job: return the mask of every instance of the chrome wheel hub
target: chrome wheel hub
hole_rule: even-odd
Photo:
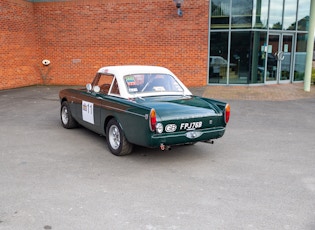
[[[109,130],[109,134],[108,132],[109,137],[109,141],[112,148],[116,150],[119,148],[120,144],[120,132],[117,126],[116,125],[112,125]]]
[[[61,115],[62,121],[64,124],[67,124],[69,119],[68,116],[68,111],[67,107],[64,106],[62,109]]]

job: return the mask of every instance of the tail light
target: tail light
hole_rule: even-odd
[[[226,104],[225,109],[224,115],[225,119],[225,120],[226,125],[229,121],[230,117],[230,105],[228,104]]]
[[[151,131],[155,131],[156,129],[156,122],[157,124],[156,119],[156,113],[155,109],[151,109],[150,113],[149,122],[150,129]]]

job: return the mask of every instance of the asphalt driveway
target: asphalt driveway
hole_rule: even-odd
[[[29,87],[13,90],[0,91],[0,146],[0,229],[58,229],[62,230],[75,229],[215,229],[315,229],[315,98],[284,101],[231,100],[231,119],[224,137],[211,144],[201,143],[191,146],[175,147],[170,151],[137,147],[132,155],[121,157],[114,156],[108,150],[104,138],[83,128],[68,130],[61,127],[59,115],[58,87]]]

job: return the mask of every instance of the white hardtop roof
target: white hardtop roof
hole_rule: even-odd
[[[158,66],[137,65],[122,65],[120,66],[111,66],[103,67],[98,70],[98,73],[107,74],[112,74],[118,76],[123,76],[131,74],[153,73],[168,74],[175,76],[174,75],[171,71],[166,68]]]
[[[178,84],[182,87],[184,91],[182,93],[170,93],[172,94],[177,95],[183,94],[184,95],[192,95],[192,94],[184,84],[168,69],[164,67],[157,66],[139,65],[123,65],[119,66],[109,66],[103,67],[98,70],[98,73],[103,74],[110,75],[114,75],[116,78],[119,88],[121,98],[122,97],[127,99],[128,98],[134,98],[139,96],[136,94],[130,94],[128,91],[125,83],[123,77],[127,75],[140,74],[168,74],[172,76],[177,80]],[[147,96],[166,95],[170,95],[170,94],[169,92],[151,92],[149,93],[141,93],[142,98],[143,97]]]

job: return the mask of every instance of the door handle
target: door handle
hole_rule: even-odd
[[[283,51],[279,51],[275,53],[276,59],[280,61],[284,60],[285,56],[284,57],[284,52]]]

